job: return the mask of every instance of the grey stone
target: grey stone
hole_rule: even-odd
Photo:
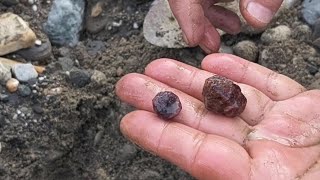
[[[12,6],[17,5],[19,2],[19,0],[0,0],[0,2],[4,5],[9,7]]]
[[[13,73],[16,78],[17,79],[21,82],[28,82],[30,80],[37,78],[38,74],[35,69],[33,65],[31,64],[17,64],[12,67],[12,69]]]
[[[286,40],[290,37],[291,33],[291,29],[288,27],[284,25],[280,25],[276,27],[271,29],[266,30],[261,36],[261,41],[267,44],[273,43],[276,42],[280,42]]]
[[[23,97],[26,97],[30,95],[31,94],[31,90],[30,87],[26,86],[28,85],[20,84],[18,87],[18,94]]]
[[[124,161],[126,161],[133,158],[136,155],[137,151],[136,147],[130,144],[126,144],[118,151],[120,152],[119,159],[119,160]]]
[[[68,71],[71,70],[74,66],[74,62],[71,58],[65,57],[61,57],[63,58],[58,58],[57,67],[64,71]]]
[[[304,19],[308,24],[313,25],[320,16],[320,1],[318,0],[304,0],[304,2],[302,4],[302,14]]]
[[[107,79],[106,75],[102,72],[97,70],[94,70],[93,75],[91,77],[91,81],[94,82],[99,85],[104,85],[106,83]]]
[[[71,84],[76,87],[81,88],[85,86],[90,83],[91,79],[90,75],[87,71],[76,69],[74,69],[70,71],[69,79],[68,79]]]
[[[50,42],[48,38],[46,41],[41,43],[41,45],[35,45],[29,48],[22,49],[16,52],[19,55],[25,59],[29,61],[38,61],[43,62],[45,63],[47,59],[51,56],[52,52],[52,47]]]
[[[84,15],[85,1],[83,0],[55,0],[49,13],[47,22],[44,25],[44,29],[49,37],[52,44],[61,45],[65,45],[74,46],[78,43],[79,37],[79,33],[82,29],[82,24]]]
[[[35,104],[37,105],[33,105],[32,108],[33,112],[37,113],[38,114],[42,114],[44,112],[43,108],[39,105],[41,104]]]
[[[5,94],[0,94],[0,101],[3,102],[8,102],[9,100],[9,95]]]
[[[9,69],[6,67],[1,63],[0,64],[0,83],[4,85],[5,85],[7,81],[11,78],[12,75],[11,74],[10,69]]]
[[[235,55],[236,55],[243,58],[253,62],[255,62],[257,61],[258,53],[259,53],[258,48],[254,42],[247,40],[243,41],[242,41],[236,44],[233,48]]]

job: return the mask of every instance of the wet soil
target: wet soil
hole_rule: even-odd
[[[107,76],[107,81],[102,84],[91,83],[83,88],[73,87],[65,78],[65,73],[54,69],[45,73],[46,83],[41,83],[37,89],[39,93],[24,98],[12,93],[8,102],[0,102],[0,179],[122,179],[144,180],[151,179],[184,179],[194,179],[175,166],[147,152],[131,143],[123,137],[119,129],[119,124],[122,117],[133,108],[119,101],[114,92],[114,85],[123,75],[134,72],[142,73],[146,65],[155,59],[163,57],[173,58],[194,66],[199,67],[201,61],[205,55],[199,48],[173,49],[167,49],[153,46],[143,38],[142,29],[143,20],[152,1],[146,0],[126,0],[114,1],[110,0],[106,28],[96,34],[92,34],[86,31],[82,32],[79,44],[75,48],[59,47],[53,47],[52,57],[44,61],[32,63],[48,65],[58,61],[60,57],[73,59],[77,68],[90,71],[99,70]],[[288,25],[295,33],[288,41],[266,45],[260,42],[260,35],[248,35],[240,34],[236,36],[225,35],[222,40],[228,45],[232,46],[242,40],[251,40],[257,43],[260,53],[258,63],[288,76],[307,86],[319,78],[320,58],[319,54],[310,43],[310,35],[299,31],[298,26],[305,24],[300,16],[300,7],[298,4],[292,11],[283,13],[280,18],[269,26],[273,27],[281,24]],[[0,12],[13,12],[23,17],[40,37],[45,35],[41,30],[51,5],[41,2],[37,13],[33,12],[31,6],[26,3],[21,3],[9,8],[0,4]],[[15,116],[18,109],[25,111],[28,117]],[[118,22],[122,20],[122,25],[118,27],[112,26],[112,22]],[[7,93],[4,86],[0,86],[0,93]],[[135,22],[140,26],[137,30],[132,27]],[[51,93],[54,88],[59,88],[59,93]],[[9,54],[7,57],[12,58],[17,57]]]

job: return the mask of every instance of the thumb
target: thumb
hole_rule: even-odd
[[[268,24],[279,9],[283,1],[284,0],[240,0],[240,9],[243,16],[246,20],[248,24],[256,28],[262,28],[268,25]]]

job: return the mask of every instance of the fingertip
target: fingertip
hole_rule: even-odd
[[[260,29],[265,28],[271,21],[276,13],[279,9],[283,1],[284,0],[275,0],[271,1],[259,0],[241,0],[240,5],[240,9],[243,16],[249,24],[255,28]]]

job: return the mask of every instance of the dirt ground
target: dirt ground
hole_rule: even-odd
[[[114,27],[110,30],[106,29],[96,34],[91,34],[85,31],[82,33],[80,42],[75,48],[53,47],[53,56],[45,61],[32,63],[46,65],[56,63],[60,57],[79,61],[73,66],[90,71],[99,70],[107,76],[107,82],[102,85],[92,83],[82,88],[74,87],[67,81],[63,72],[54,69],[45,73],[47,83],[40,84],[38,88],[39,93],[24,98],[10,93],[8,102],[0,102],[0,140],[1,144],[0,159],[0,179],[78,179],[122,179],[142,180],[153,179],[164,179],[168,180],[179,179],[187,180],[193,178],[175,166],[159,158],[154,156],[134,145],[124,138],[119,130],[119,124],[122,117],[133,108],[119,101],[114,92],[115,83],[124,75],[133,72],[143,72],[145,66],[153,60],[162,57],[173,58],[198,67],[205,55],[199,48],[177,49],[168,49],[156,47],[150,44],[143,38],[142,29],[143,19],[151,4],[150,0],[111,0],[106,20],[108,24],[122,20],[122,26]],[[319,78],[320,57],[310,43],[310,34],[300,30],[298,26],[304,24],[300,14],[300,4],[281,15],[279,19],[272,23],[270,28],[281,24],[289,26],[294,33],[287,41],[266,45],[260,42],[260,35],[248,35],[240,34],[236,36],[225,35],[222,41],[231,46],[242,40],[251,40],[257,43],[260,53],[258,63],[288,76],[307,86]],[[9,8],[0,4],[0,12],[13,12],[19,15],[29,22],[32,28],[37,34],[41,34],[42,23],[45,21],[50,8],[50,4],[41,3],[37,13],[33,12],[30,6],[24,2]],[[31,113],[29,118],[13,118],[18,108]],[[60,88],[63,92],[49,97],[44,94],[55,88]],[[133,29],[133,22],[138,22],[139,29]],[[31,110],[39,107],[43,110],[36,113]],[[6,92],[5,87],[0,86],[0,93]],[[5,57],[14,59],[13,54]]]

